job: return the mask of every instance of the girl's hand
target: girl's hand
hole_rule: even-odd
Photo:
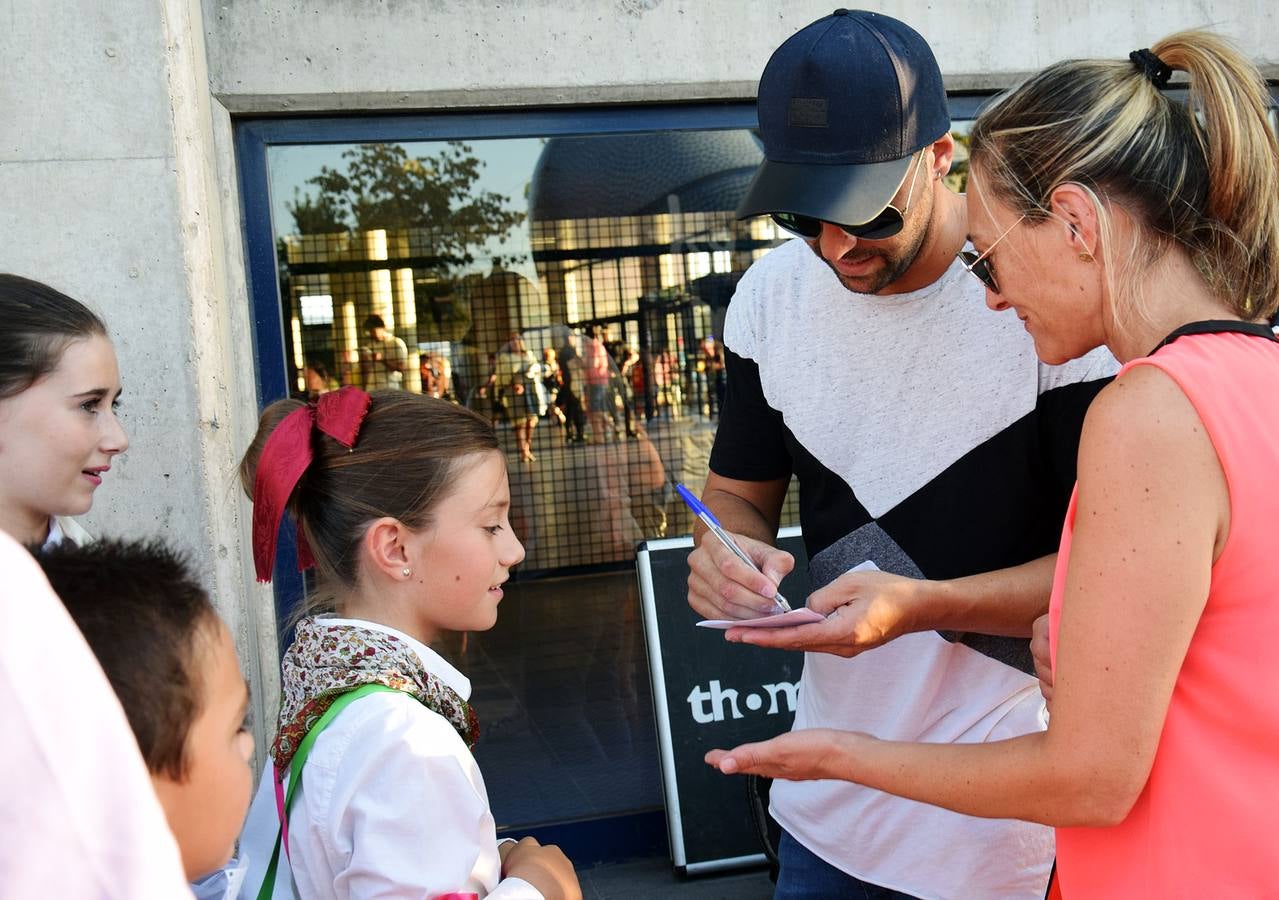
[[[548,900],[581,900],[582,892],[572,864],[556,845],[540,845],[533,837],[525,837],[512,846],[502,855],[503,863],[502,872],[504,877],[518,877],[529,883]]]

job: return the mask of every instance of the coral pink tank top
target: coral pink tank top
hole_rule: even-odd
[[[1195,407],[1214,446],[1228,482],[1231,527],[1224,549],[1212,570],[1209,596],[1174,688],[1149,779],[1127,819],[1112,828],[1057,828],[1058,873],[1064,898],[1279,897],[1279,343],[1241,333],[1208,333],[1181,337],[1151,355],[1123,366],[1154,365],[1173,378]],[[1072,496],[1063,533],[1050,606],[1050,641],[1055,665],[1059,616],[1076,508]]]

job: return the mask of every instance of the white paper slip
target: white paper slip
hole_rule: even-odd
[[[769,615],[752,619],[738,620],[705,620],[695,623],[699,627],[722,630],[737,626],[755,628],[772,628],[814,623],[824,620],[824,616],[807,608],[800,608],[788,612]],[[880,571],[873,561],[868,560],[849,569],[848,572],[861,571]]]
[[[699,627],[724,630],[735,626],[755,628],[770,628],[806,624],[822,621],[824,617],[820,614],[805,607],[787,612],[750,619],[740,620],[705,620],[695,623]]]

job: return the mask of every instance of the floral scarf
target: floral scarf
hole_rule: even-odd
[[[282,778],[303,738],[339,696],[363,685],[376,683],[411,694],[414,698],[449,721],[471,749],[479,737],[478,719],[472,707],[440,678],[426,670],[418,654],[402,639],[378,630],[347,624],[328,624],[322,619],[307,618],[298,623],[295,637],[282,662],[283,698],[278,730],[270,754]]]

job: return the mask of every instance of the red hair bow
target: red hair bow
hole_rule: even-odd
[[[290,497],[313,458],[312,440],[313,430],[317,429],[348,448],[353,448],[371,401],[370,395],[357,388],[348,386],[319,396],[318,401],[292,412],[278,424],[266,441],[256,468],[253,492],[252,544],[257,581],[271,582],[280,522]],[[300,526],[297,531],[299,571],[314,566],[314,559]]]

